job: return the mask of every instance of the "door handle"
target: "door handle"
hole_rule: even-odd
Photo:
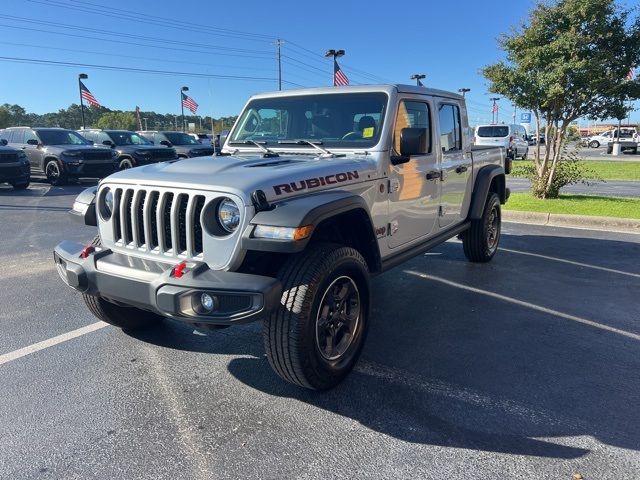
[[[426,174],[426,179],[428,180],[432,180],[441,178],[442,175],[440,171],[431,171]]]
[[[456,169],[456,173],[460,174],[465,172],[469,169],[465,166],[458,166]]]

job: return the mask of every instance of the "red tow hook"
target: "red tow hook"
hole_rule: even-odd
[[[181,278],[184,274],[186,267],[187,267],[186,262],[183,261],[175,266],[172,270],[171,275],[172,276],[176,278]]]
[[[95,247],[92,245],[86,245],[82,250],[80,254],[80,258],[82,259],[86,259],[89,255],[95,252]]]

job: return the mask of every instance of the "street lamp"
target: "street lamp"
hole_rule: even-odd
[[[184,92],[188,91],[190,89],[186,86],[181,87],[180,96],[181,107],[182,119],[182,129],[184,133],[185,131],[185,122],[184,109],[184,105],[183,98]]]
[[[462,94],[463,98],[466,96],[464,95],[472,89],[469,88],[461,88],[457,90]]]
[[[426,75],[424,74],[415,74],[411,76],[410,79],[415,80],[416,80],[416,84],[417,86],[424,87],[423,82],[422,84],[421,80],[426,78]]]
[[[81,81],[88,78],[88,74],[80,73],[78,76],[78,82],[80,98],[81,111],[82,127],[83,131],[85,129],[85,125],[84,108],[82,92],[82,83]]]
[[[333,86],[336,86],[336,66],[337,64],[336,59],[345,55],[345,50],[341,49],[339,50],[330,49],[325,53],[325,57],[332,57],[334,61],[333,64],[333,76],[332,80],[333,82]]]

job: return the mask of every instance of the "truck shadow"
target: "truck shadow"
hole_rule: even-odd
[[[532,456],[568,459],[587,455],[596,441],[625,449],[640,450],[640,417],[637,412],[640,384],[640,328],[637,317],[639,278],[630,259],[640,257],[638,243],[584,238],[504,235],[502,246],[512,251],[501,252],[489,266],[466,263],[459,245],[452,241],[373,280],[374,306],[366,348],[354,372],[337,388],[323,393],[307,391],[283,382],[272,372],[262,350],[259,325],[230,329],[195,338],[187,328],[175,327],[168,332],[154,331],[137,338],[166,346],[215,353],[253,355],[230,360],[228,370],[237,380],[268,395],[290,398],[351,419],[372,430],[408,442]],[[557,259],[549,260],[514,252],[526,249]],[[567,264],[563,259],[585,265]]]

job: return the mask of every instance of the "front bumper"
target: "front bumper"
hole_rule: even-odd
[[[0,183],[6,182],[11,183],[21,183],[30,180],[30,168],[29,164],[0,164]]]
[[[98,249],[83,260],[80,255],[84,247],[78,243],[63,241],[54,250],[54,260],[59,274],[65,283],[80,292],[101,297],[114,302],[156,312],[162,315],[191,323],[226,325],[246,323],[263,318],[281,302],[281,283],[274,278],[249,274],[211,270],[204,262],[187,262],[187,268],[180,279],[173,275],[173,264],[145,260],[104,249]],[[212,313],[202,313],[198,300],[203,292],[215,298],[216,307]]]
[[[63,162],[63,167],[69,176],[74,177],[103,178],[118,171],[118,161],[109,161],[107,162],[91,162],[75,163]]]

